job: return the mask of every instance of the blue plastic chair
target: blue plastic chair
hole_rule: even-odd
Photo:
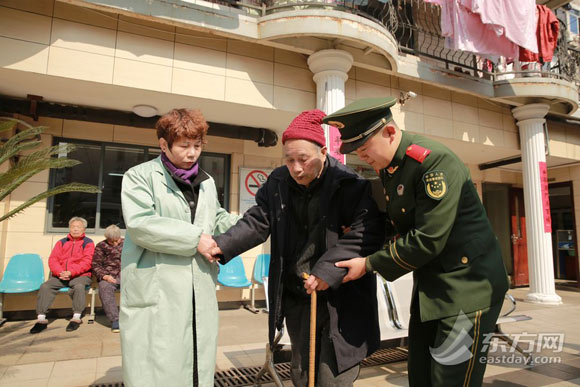
[[[219,264],[219,271],[217,281],[222,285],[229,287],[233,287],[237,288],[248,287],[252,284],[246,276],[244,267],[243,262],[241,256],[236,256],[231,260],[224,265]]]
[[[0,302],[0,326],[7,320],[3,318],[4,295],[7,293],[24,293],[37,291],[44,281],[44,268],[42,260],[38,254],[17,254],[11,258],[7,266],[0,284],[0,291],[1,295]]]
[[[246,308],[254,313],[258,313],[259,311],[255,306],[255,290],[258,285],[263,285],[266,296],[266,307],[265,312],[268,312],[268,304],[267,283],[269,272],[270,258],[270,254],[259,254],[256,259],[254,265],[253,275],[253,279],[255,283],[251,290],[251,301],[250,306]]]
[[[270,254],[259,254],[256,260],[254,266],[253,278],[256,283],[263,284],[264,278],[269,276]]]

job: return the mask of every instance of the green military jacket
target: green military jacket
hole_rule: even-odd
[[[508,281],[499,246],[473,182],[468,169],[456,155],[443,145],[430,139],[403,131],[401,142],[389,167],[382,170],[381,175],[387,203],[387,220],[393,236],[383,249],[368,257],[367,263],[387,280],[392,281],[413,270],[414,278],[413,305],[419,306],[421,321],[428,321],[456,315],[461,311],[468,313],[502,302],[508,287]]]

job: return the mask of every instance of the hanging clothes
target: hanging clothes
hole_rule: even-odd
[[[522,47],[519,54],[519,60],[523,62],[539,62],[543,63],[552,62],[553,54],[557,45],[557,41],[559,32],[559,24],[558,20],[552,11],[544,5],[536,5],[537,15],[537,25],[535,37],[537,41],[538,53],[535,53]]]
[[[520,0],[516,1],[496,0],[461,0],[462,5],[481,17],[481,22],[494,30],[498,36],[504,36],[512,42],[533,52],[538,52],[538,46],[535,34],[537,21],[536,16],[536,4],[535,0]]]
[[[533,51],[537,51],[537,43],[533,37],[533,32],[536,28],[535,9],[535,0],[522,0],[517,2],[507,2],[503,0],[423,0],[426,2],[439,5],[441,9],[441,34],[446,37],[445,46],[450,49],[468,51],[485,56],[503,56],[516,59],[519,55],[519,46],[523,46]]]
[[[519,52],[519,47],[503,35],[498,35],[496,30],[493,25],[487,25],[482,22],[480,16],[474,13],[462,4],[462,0],[450,0],[445,10],[450,13],[444,17],[442,6],[442,33],[444,20],[450,20],[450,24],[449,28],[452,33],[446,40],[446,47],[457,50],[468,51],[486,56],[487,55],[499,55],[507,57],[516,57]]]

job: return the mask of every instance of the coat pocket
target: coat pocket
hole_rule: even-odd
[[[155,305],[157,304],[159,297],[159,280],[156,266],[141,268],[135,268],[127,273],[123,272],[123,280],[121,289],[124,300],[124,305],[128,307],[145,307]]]
[[[449,272],[462,269],[468,267],[478,258],[486,253],[490,246],[480,239],[473,239],[454,251],[453,253],[447,254],[442,258],[442,267],[445,272]]]

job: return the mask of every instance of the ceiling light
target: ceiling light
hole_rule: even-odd
[[[145,117],[147,118],[155,116],[158,114],[158,109],[153,106],[141,104],[142,105],[135,105],[132,109],[133,112],[137,115],[141,117]]]

